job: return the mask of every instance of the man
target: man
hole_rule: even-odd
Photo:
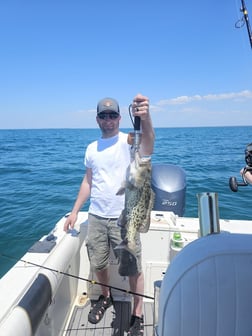
[[[119,125],[121,118],[119,106],[116,100],[109,98],[105,98],[98,102],[96,120],[101,130],[101,138],[90,144],[87,148],[85,155],[84,163],[86,167],[86,173],[81,184],[78,196],[71,213],[67,219],[64,226],[65,231],[74,227],[78,213],[85,202],[90,198],[90,203],[88,219],[88,230],[87,247],[91,268],[95,270],[99,282],[106,285],[101,287],[103,293],[99,298],[97,303],[90,311],[88,318],[89,322],[94,323],[98,323],[102,318],[107,308],[113,304],[109,289],[108,261],[110,248],[110,244],[114,249],[121,241],[120,227],[117,224],[118,219],[124,207],[124,196],[116,195],[125,177],[126,170],[131,161],[130,150],[131,146],[128,143],[128,135],[119,131]],[[142,133],[139,151],[141,156],[148,156],[152,154],[154,142],[154,132],[149,111],[149,102],[148,98],[138,93],[133,100],[132,106],[133,116],[139,116],[141,120],[141,131]],[[143,335],[143,324],[142,309],[143,301],[142,297],[138,295],[134,295],[134,301],[130,326],[128,335],[133,336]],[[129,270],[129,282],[131,291],[135,293],[143,294],[144,290],[144,280],[141,268],[141,244],[139,238],[137,253],[137,268],[132,275],[132,270]],[[122,258],[121,263],[131,259],[129,258]],[[115,255],[118,256],[118,250],[115,250]],[[123,265],[124,272],[128,268]]]

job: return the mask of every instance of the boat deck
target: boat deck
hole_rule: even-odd
[[[114,305],[107,309],[103,318],[100,322],[96,324],[92,324],[88,322],[88,314],[91,306],[91,302],[87,301],[83,306],[75,306],[69,325],[68,329],[66,331],[66,336],[80,336],[78,335],[87,336],[126,336],[129,327],[129,323],[131,315],[131,302],[124,302],[114,301]],[[144,302],[144,336],[153,336],[153,314],[154,304],[151,302]]]

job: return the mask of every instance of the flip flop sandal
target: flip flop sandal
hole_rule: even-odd
[[[101,294],[97,302],[91,309],[88,315],[88,321],[93,324],[100,322],[104,315],[107,308],[108,308],[113,304],[113,300],[111,296],[107,298],[106,298],[102,295]]]

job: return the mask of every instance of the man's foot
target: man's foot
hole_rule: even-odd
[[[88,315],[88,321],[93,324],[100,322],[104,315],[107,308],[108,308],[113,304],[113,300],[111,296],[106,298],[102,295],[101,294],[97,302],[91,309]]]
[[[127,334],[127,336],[143,336],[144,334],[144,323],[143,316],[141,317],[136,316],[132,315],[131,317],[130,328]]]

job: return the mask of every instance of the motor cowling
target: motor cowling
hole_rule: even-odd
[[[155,193],[155,200],[153,210],[158,211],[171,211],[175,214],[179,216],[183,216],[185,210],[186,188],[186,175],[184,170],[180,167],[175,165],[169,164],[152,164],[152,188]]]

